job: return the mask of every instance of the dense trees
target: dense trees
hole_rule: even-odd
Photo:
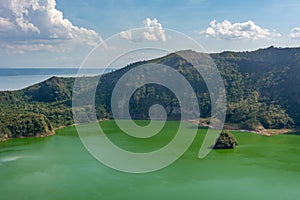
[[[0,117],[0,127],[2,138],[21,137],[37,136],[38,135],[47,134],[51,133],[53,128],[48,118],[41,114],[28,113],[26,114],[16,114],[10,113],[12,114],[1,114]]]
[[[267,128],[278,128],[291,127],[295,125],[300,125],[300,48],[288,48],[284,49],[271,47],[251,52],[225,52],[211,55],[218,68],[223,79],[226,90],[227,104],[227,116],[226,121],[239,124],[241,128],[254,129],[259,126]],[[72,91],[74,78],[64,78],[52,77],[50,79],[22,90],[0,92],[0,137],[14,137],[23,136],[31,136],[51,131],[51,126],[56,127],[74,123],[72,117]],[[190,83],[194,89],[197,96],[202,118],[210,117],[210,97],[205,83],[202,77],[192,65],[175,52],[166,56],[148,61],[133,63],[119,70],[105,74],[101,78],[98,85],[95,99],[97,119],[113,117],[111,113],[111,95],[114,87],[121,76],[131,69],[142,64],[151,63],[159,63],[172,67],[184,76]],[[137,89],[130,99],[130,113],[133,119],[147,119],[150,106],[157,103],[166,107],[168,119],[180,119],[180,108],[179,101],[169,89],[155,84],[149,84]],[[190,57],[197,56],[198,53],[190,51],[183,52]],[[90,105],[84,105],[81,109],[95,109]]]
[[[289,128],[294,126],[294,120],[287,114],[285,110],[278,105],[276,105],[269,101],[264,100],[260,100],[259,94],[256,90],[248,96],[246,98],[234,103],[228,103],[227,117],[227,121],[240,124],[242,128],[250,130],[255,130],[256,127],[261,126],[265,128]]]

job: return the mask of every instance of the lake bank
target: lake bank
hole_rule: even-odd
[[[229,123],[224,123],[224,127],[223,128],[224,130],[235,131],[248,132],[256,134],[265,136],[269,136],[281,134],[290,134],[294,133],[295,134],[300,133],[300,128],[298,127],[294,128],[272,129],[265,129],[265,128],[261,126],[256,128],[256,130],[253,130],[241,129],[239,124]],[[197,119],[195,120],[188,120],[188,122],[192,123],[199,126],[200,127],[206,127],[206,128],[210,126],[209,123],[210,122],[206,120],[208,119]]]
[[[270,136],[282,134],[300,134],[300,132],[299,128],[291,129],[264,129],[263,131],[259,132],[260,131],[245,130],[239,129],[237,124],[227,123],[225,123],[223,129],[226,130],[233,131],[246,132],[264,136]],[[5,141],[10,140],[24,138],[35,138],[46,137],[55,135],[57,130],[63,129],[70,126],[74,126],[77,124],[71,124],[71,125],[56,127],[54,127],[52,131],[44,134],[39,134],[35,136],[26,137],[22,136],[14,138],[10,138],[6,137],[0,139],[0,143]],[[200,128],[207,128],[210,126],[207,124],[200,124],[202,125],[198,127]],[[188,120],[188,122],[193,124],[197,125],[197,120]],[[97,121],[99,122],[111,120],[109,119],[101,119]],[[143,120],[135,120],[138,121],[145,121]]]
[[[40,134],[34,136],[30,136],[28,137],[22,136],[11,138],[10,138],[6,136],[5,136],[2,138],[0,138],[0,143],[3,142],[7,141],[8,140],[18,139],[31,138],[38,138],[47,137],[55,135],[55,130],[56,130],[60,129],[58,128],[56,129],[55,129],[52,131],[46,133]],[[63,128],[65,127],[60,127]]]

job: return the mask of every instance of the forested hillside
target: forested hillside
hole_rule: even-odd
[[[239,124],[240,128],[253,129],[258,126],[262,126],[266,128],[286,128],[300,125],[300,48],[277,48],[271,47],[251,52],[226,52],[215,54],[210,54],[219,69],[225,85],[227,98],[227,111],[226,122]],[[52,77],[50,79],[22,90],[0,92],[0,137],[8,137],[31,136],[48,132],[54,127],[72,124],[72,91],[74,78],[64,78]],[[186,77],[195,90],[199,103],[202,118],[210,117],[210,98],[205,83],[200,75],[191,64],[176,53],[160,58],[131,64],[119,70],[105,74],[101,77],[96,94],[96,109],[98,118],[111,118],[110,100],[112,91],[119,78],[129,70],[141,64],[150,63],[158,63],[167,65],[175,69]],[[172,92],[164,87],[153,84],[148,84],[136,90],[130,101],[130,114],[135,119],[147,119],[149,107],[158,102],[166,108],[169,119],[180,119],[179,103]],[[200,54],[192,51],[184,51],[183,53],[192,57]]]

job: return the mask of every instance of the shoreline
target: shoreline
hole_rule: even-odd
[[[31,138],[40,138],[47,137],[55,135],[55,132],[57,129],[54,130],[54,128],[52,131],[42,134],[38,134],[34,136],[24,137],[26,136],[15,137],[11,138],[9,137],[5,137],[0,139],[0,142],[4,142],[9,140],[16,139]]]
[[[287,129],[289,128],[275,129],[266,129],[262,127],[257,127],[257,130],[252,130],[240,129],[238,125],[238,124],[229,123],[225,123],[223,129],[224,130],[234,131],[247,132],[259,135],[266,136],[270,137],[270,136],[283,134],[300,133],[300,132],[299,128],[293,128]],[[199,127],[203,127],[208,128],[209,126],[210,125],[204,122],[199,122],[199,120],[188,120],[188,122],[192,123],[199,126]]]
[[[64,125],[57,127],[55,127],[52,129],[53,130],[43,134],[38,134],[34,136],[24,137],[25,136],[15,137],[12,138],[8,137],[0,138],[0,143],[3,142],[14,139],[31,138],[38,138],[49,137],[55,135],[57,130],[58,130],[71,126],[75,126],[76,124],[74,123],[69,125]],[[99,122],[108,120],[110,119],[101,119],[99,120],[96,121]]]
[[[299,128],[295,128],[287,129],[288,128],[282,129],[262,129],[257,131],[253,130],[249,130],[241,129],[237,128],[238,124],[225,123],[223,129],[223,130],[236,131],[243,132],[247,132],[259,135],[266,136],[270,137],[274,135],[289,134],[296,133],[294,134],[300,133],[300,132]],[[26,137],[23,136],[11,138],[8,137],[0,138],[0,143],[3,142],[13,139],[30,138],[38,138],[49,137],[55,135],[57,130],[58,130],[71,126],[75,126],[76,124],[74,123],[72,124],[63,126],[55,127],[52,131],[42,134],[38,134],[34,136]],[[210,126],[207,124],[203,123],[199,123],[199,121],[197,120],[188,120],[189,123],[192,123],[199,126],[200,127],[207,128]],[[99,119],[101,120],[97,120],[97,122],[105,121],[111,119]]]

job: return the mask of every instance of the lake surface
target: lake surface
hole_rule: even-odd
[[[300,135],[280,135],[268,137],[245,132],[234,132],[239,144],[235,150],[214,150],[203,160],[198,159],[197,155],[206,130],[200,129],[196,138],[188,150],[181,158],[168,167],[155,172],[144,174],[129,174],[116,171],[105,166],[93,158],[82,145],[74,127],[68,127],[57,131],[56,135],[44,138],[37,138],[15,139],[0,143],[0,177],[1,185],[0,189],[1,199],[120,199],[124,200],[145,199],[239,199],[247,200],[260,199],[280,200],[285,199],[299,199],[300,193]],[[130,138],[120,131],[112,121],[101,122],[103,128],[109,136],[111,140],[123,147],[136,152],[159,148],[170,141],[177,129],[178,122],[169,122],[159,135],[146,140]]]
[[[29,86],[43,81],[53,76],[66,77],[75,77],[77,76],[78,68],[3,68],[1,69],[0,70],[0,91],[9,90],[15,90],[22,89]],[[104,73],[104,69],[102,68],[98,68],[100,69],[83,69],[80,72],[81,75],[98,75]],[[105,72],[109,72],[113,70],[114,69],[106,69]]]

